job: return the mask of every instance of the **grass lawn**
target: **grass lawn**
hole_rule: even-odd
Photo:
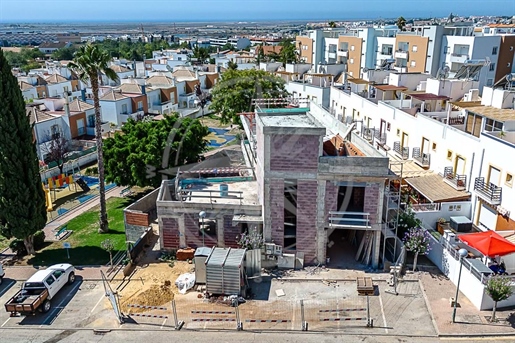
[[[123,209],[133,202],[133,199],[121,198],[109,198],[107,201],[107,208],[110,232],[101,235],[97,232],[99,225],[99,208],[98,206],[88,211],[69,221],[66,228],[74,232],[63,241],[51,243],[43,249],[39,251],[31,258],[26,263],[39,266],[46,266],[58,263],[68,262],[74,265],[102,265],[108,263],[109,259],[109,254],[101,248],[101,242],[106,239],[110,239],[114,242],[115,249],[113,256],[119,251],[126,249]],[[70,255],[70,259],[67,258],[66,250],[62,248],[65,241],[71,243]]]

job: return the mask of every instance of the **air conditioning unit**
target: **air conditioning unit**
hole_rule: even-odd
[[[273,243],[265,243],[265,255],[274,255],[275,253],[275,246],[277,246]]]

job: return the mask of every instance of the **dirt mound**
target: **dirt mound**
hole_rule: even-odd
[[[127,305],[160,306],[166,307],[170,305],[169,302],[174,299],[174,295],[179,293],[174,281],[182,274],[192,272],[193,266],[187,262],[175,261],[174,266],[170,267],[168,263],[156,263],[150,264],[144,268],[138,269],[132,277],[128,285],[123,288],[120,292],[120,304],[123,312],[129,312]],[[144,309],[130,308],[131,313],[149,311]]]

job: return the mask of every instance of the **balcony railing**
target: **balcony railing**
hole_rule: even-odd
[[[468,176],[464,175],[455,174],[452,167],[446,167],[445,166],[443,175],[444,181],[450,185],[457,190],[465,190],[466,185],[467,177]]]
[[[413,147],[412,157],[418,165],[422,166],[423,167],[429,167],[430,165],[430,154],[428,153],[421,153],[421,149],[417,147],[415,147],[414,149]]]
[[[372,141],[374,137],[374,129],[372,128],[364,127],[363,130],[363,138],[364,138],[369,141]]]
[[[373,229],[370,220],[370,213],[364,212],[337,212],[329,211],[328,226],[330,228],[347,228],[367,230]]]
[[[474,190],[481,198],[487,202],[492,205],[500,205],[502,201],[502,188],[490,182],[490,183],[485,181],[484,177],[476,177],[474,184]]]
[[[398,142],[394,142],[394,146],[393,149],[401,158],[405,160],[409,158],[409,147],[403,147],[401,146],[401,142],[397,141]]]
[[[386,144],[387,136],[385,132],[382,133],[378,130],[374,130],[374,136],[376,140],[376,142],[382,145],[384,145]]]

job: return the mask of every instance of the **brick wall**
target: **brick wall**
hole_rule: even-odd
[[[325,216],[324,218],[327,223],[328,220],[330,211],[337,211],[338,189],[339,188],[337,184],[332,182],[333,181],[326,181],[325,207]]]
[[[297,190],[297,219],[296,246],[298,252],[304,252],[305,256],[305,263],[312,263],[316,257],[316,236],[317,198],[318,191],[317,193],[318,182],[315,180],[299,180]]]
[[[196,248],[202,246],[202,243],[200,235],[198,216],[197,214],[185,213],[183,214],[184,220],[184,229],[186,244],[189,247]]]
[[[233,224],[232,221],[232,216],[224,216],[223,221],[224,219],[224,242],[226,247],[238,248],[239,247],[237,243],[238,239],[237,237],[241,234],[241,228],[239,224]]]
[[[139,212],[133,212],[125,211],[124,214],[125,219],[125,223],[131,225],[145,226],[149,226],[150,225],[149,220],[149,216],[147,213]]]
[[[319,136],[307,135],[270,135],[271,140],[270,153],[270,171],[301,171],[314,172],[318,170],[319,140]]]
[[[279,245],[284,245],[284,179],[270,179],[270,203],[265,205],[270,206],[271,226],[272,238],[273,242]]]
[[[370,221],[371,225],[378,224],[379,220],[377,216],[379,201],[379,184],[372,184],[367,186],[365,189],[364,200],[364,212],[370,213]]]
[[[174,218],[162,218],[162,233],[163,245],[164,249],[178,249],[180,244],[179,239],[179,228],[178,219]]]

